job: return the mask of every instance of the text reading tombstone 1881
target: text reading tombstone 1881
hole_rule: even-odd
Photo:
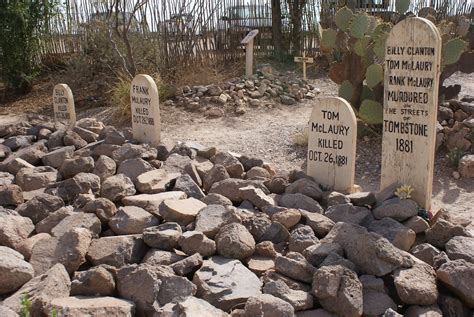
[[[132,81],[130,94],[131,98],[132,126],[134,139],[144,143],[149,143],[156,145],[160,143],[160,115],[158,90],[154,80],[150,75],[138,74]]]
[[[389,35],[386,44],[384,90],[384,109],[382,155],[381,190],[394,183],[411,185],[413,189],[412,198],[425,208],[431,208],[431,200],[436,136],[436,126],[441,53],[441,37],[435,25],[428,20],[421,18],[407,18],[394,26]]]
[[[325,187],[342,192],[351,192],[354,184],[355,159],[357,130],[356,117],[350,104],[342,98],[334,97],[326,98],[317,99],[313,107],[309,124],[308,139],[307,174],[312,177],[320,184]]]

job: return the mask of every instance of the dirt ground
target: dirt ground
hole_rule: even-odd
[[[305,127],[309,119],[312,107],[316,101],[307,101],[294,106],[275,105],[272,109],[264,108],[248,108],[246,114],[239,116],[228,116],[216,119],[208,119],[198,113],[191,113],[175,107],[161,107],[162,123],[162,141],[170,147],[179,141],[196,141],[207,146],[215,146],[220,149],[261,158],[268,162],[273,163],[279,170],[286,171],[301,168],[306,156],[306,147],[299,146],[294,144],[294,135]],[[453,215],[474,220],[474,181],[466,179],[455,180],[452,176],[453,170],[446,164],[445,153],[441,152],[436,154],[436,161],[433,188],[433,211],[437,211],[442,207]],[[356,184],[360,185],[364,191],[375,191],[379,189],[381,158],[381,137],[359,139],[357,146],[356,171]],[[78,118],[93,116],[110,124],[112,109],[103,107],[92,108],[78,110]],[[456,74],[449,79],[449,83],[461,83],[463,87],[460,95],[474,95],[474,75]],[[326,78],[311,80],[321,91],[320,96],[337,95],[337,86]],[[6,114],[12,114],[12,108],[0,106],[0,124],[19,118]],[[47,113],[51,110],[43,109],[39,113]],[[46,102],[47,98],[42,98],[43,103]]]

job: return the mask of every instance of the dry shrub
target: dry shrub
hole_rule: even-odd
[[[308,144],[308,129],[307,127],[300,131],[296,132],[293,136],[293,142],[295,145],[302,146],[307,146]]]

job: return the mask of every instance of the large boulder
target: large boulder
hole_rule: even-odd
[[[74,212],[69,216],[68,216],[63,219],[51,230],[51,234],[58,237],[74,229],[79,228],[84,228],[90,231],[93,237],[98,237],[101,232],[101,223],[97,216],[94,214],[79,212]]]
[[[414,255],[417,258],[423,261],[431,266],[434,266],[434,260],[435,256],[439,255],[441,251],[435,247],[428,243],[423,243],[417,245],[410,250],[410,253]]]
[[[301,178],[295,181],[287,186],[285,192],[289,194],[294,194],[299,193],[312,198],[316,200],[320,200],[322,197],[322,191],[318,183],[310,179],[305,177],[306,178]]]
[[[24,284],[34,277],[34,273],[33,268],[28,262],[24,261],[24,257],[18,252],[12,249],[6,247],[0,246],[0,280],[2,281],[0,284],[0,295],[7,294],[17,290]]]
[[[440,248],[444,248],[445,244],[452,238],[456,236],[471,236],[467,229],[460,225],[454,224],[446,220],[439,218],[425,233],[426,241],[435,246]]]
[[[74,146],[64,146],[66,147],[61,147],[57,149],[45,154],[42,158],[42,161],[45,166],[50,166],[54,168],[60,168],[64,160],[72,158],[74,155],[74,150],[75,150]]]
[[[115,291],[115,285],[116,287],[114,276],[111,272],[108,271],[105,266],[97,266],[85,271],[79,271],[74,273],[74,277],[71,284],[71,295],[96,296],[113,296]]]
[[[101,181],[103,181],[109,177],[115,175],[117,167],[115,161],[109,157],[101,154],[95,163],[93,173],[100,177]]]
[[[155,226],[159,224],[159,220],[156,217],[140,207],[130,206],[119,207],[117,214],[111,218],[108,224],[111,229],[118,235],[141,234],[146,228]]]
[[[137,263],[140,262],[147,251],[147,248],[143,240],[141,235],[127,235],[125,236],[119,236],[103,237],[99,239],[94,239],[91,243],[87,255],[88,261],[95,265],[107,264],[116,267],[121,267],[127,264]],[[118,249],[122,252],[117,252]]]
[[[448,256],[451,260],[463,259],[469,262],[474,263],[474,238],[470,237],[458,236],[454,237],[447,242],[445,246],[446,252]]]
[[[71,282],[68,273],[62,264],[57,264],[43,274],[37,276],[25,284],[17,291],[12,295],[3,301],[3,305],[18,313],[20,313],[22,309],[22,299],[25,295],[31,304],[31,309],[32,315],[38,316],[47,315],[51,312],[50,307],[51,301],[56,298],[65,297],[69,296]]]
[[[217,250],[218,254],[227,257],[241,260],[248,257],[252,255],[255,249],[255,240],[246,227],[238,223],[232,223],[222,227],[219,231],[215,238]]]
[[[22,242],[28,238],[35,228],[31,219],[18,215],[16,212],[5,209],[2,210],[2,207],[0,207],[0,245],[2,245],[13,249],[17,249]]]
[[[151,171],[155,169],[151,164],[144,160],[140,158],[135,158],[133,159],[129,159],[124,161],[120,163],[117,170],[117,174],[123,174],[130,178],[133,182],[135,182],[138,176],[149,171]]]
[[[380,220],[376,220],[371,222],[367,227],[369,231],[377,233],[384,237],[388,240],[395,246],[401,250],[408,251],[414,243],[416,238],[416,233],[412,230],[393,219],[388,217],[385,217]]]
[[[76,228],[66,232],[59,237],[53,237],[46,239],[40,241],[33,246],[30,262],[34,269],[36,275],[44,273],[57,263],[62,263],[70,275],[77,270],[82,263],[86,262],[85,257],[92,239],[92,235],[89,230],[82,228]]]
[[[443,264],[437,271],[437,277],[439,281],[453,292],[471,308],[474,308],[474,293],[472,290],[472,285],[474,285],[474,264],[461,259],[457,260],[449,261]]]
[[[55,309],[66,316],[133,316],[135,311],[135,306],[133,302],[112,297],[96,297],[74,296],[69,297],[54,298],[51,302],[51,309]]]
[[[376,219],[381,219],[385,217],[389,217],[394,219],[398,221],[403,221],[418,214],[418,204],[414,201],[410,199],[406,199],[402,200],[398,198],[392,198],[385,201],[380,205],[373,210],[373,214]]]
[[[197,199],[201,199],[205,197],[205,195],[199,186],[193,179],[190,175],[186,174],[179,176],[176,180],[173,190],[178,191],[182,191],[186,193],[188,197],[196,198]],[[195,176],[199,178],[199,175]]]
[[[39,166],[32,168],[24,168],[19,171],[16,175],[16,183],[21,187],[23,191],[30,191],[46,187],[50,184],[58,181],[62,178],[58,171],[52,167],[46,166]]]
[[[89,173],[93,172],[94,168],[94,162],[93,158],[89,156],[85,157],[78,156],[80,157],[74,157],[69,159],[65,159],[63,163],[60,168],[61,173],[64,178],[70,178],[79,173]]]
[[[414,266],[410,268],[401,269],[394,271],[394,282],[398,296],[402,301],[403,303],[413,305],[430,305],[435,303],[438,298],[438,292],[436,282],[436,274],[432,267],[425,263],[419,260],[418,259]]]
[[[249,297],[261,295],[261,291],[262,283],[257,276],[245,267],[240,261],[218,256],[214,256],[204,262],[202,266],[194,275],[193,282],[197,287],[197,296],[205,300],[220,309],[227,311],[239,304],[245,303]]]
[[[72,210],[74,210],[72,206],[66,206],[60,208],[36,224],[35,229],[37,233],[46,233],[51,234],[52,229],[58,224],[65,218],[69,216],[73,215],[74,211]]]
[[[322,238],[326,236],[331,230],[334,226],[335,222],[323,215],[315,212],[310,212],[302,210],[301,209],[301,213],[306,222],[306,224],[312,228],[315,234],[318,238]]]

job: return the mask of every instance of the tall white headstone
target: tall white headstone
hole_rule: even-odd
[[[313,177],[317,182],[323,186],[340,192],[344,192],[348,193],[352,191],[354,183],[356,149],[357,129],[356,117],[350,104],[344,99],[337,97],[316,99],[311,115],[309,124],[308,137],[307,174]]]
[[[425,208],[431,208],[432,185],[435,151],[437,110],[441,55],[441,36],[435,25],[427,19],[419,18],[408,18],[393,26],[386,43],[384,90],[384,111],[382,155],[381,190],[394,183],[411,185],[413,189],[412,198]]]
[[[74,98],[72,92],[70,88],[67,84],[57,84],[53,90],[53,105],[54,117],[55,121],[60,121],[69,124],[75,123],[76,119],[75,107],[74,102]]]
[[[160,130],[161,126],[159,104],[158,90],[155,82],[151,76],[142,74],[138,74],[132,81],[130,94],[131,98],[132,126],[133,134],[134,138],[139,141],[144,143],[148,143],[156,145],[160,143]]]

